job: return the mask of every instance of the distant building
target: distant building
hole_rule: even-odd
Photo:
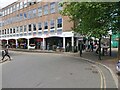
[[[0,20],[0,40],[1,40],[3,45],[7,43],[8,44],[9,44],[14,48],[20,47],[21,48],[26,48],[29,46],[36,46],[36,49],[43,49],[43,50],[47,49],[48,43],[51,50],[55,47],[63,47],[64,50],[69,42],[71,51],[74,46],[78,46],[78,43],[77,34],[73,33],[73,32],[71,29],[72,26],[73,28],[73,22],[70,22],[68,17],[67,16],[63,16],[58,12],[60,11],[64,8],[60,6],[59,3],[62,0],[54,0],[47,2],[46,1],[48,0],[36,0],[33,2],[32,2],[29,0],[26,1],[22,0],[22,2],[18,1],[11,4],[1,9],[0,12],[2,12],[2,20]]]

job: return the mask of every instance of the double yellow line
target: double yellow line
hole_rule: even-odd
[[[99,73],[100,74],[101,82],[100,90],[106,90],[106,81],[103,71],[96,65],[94,66],[96,66]]]

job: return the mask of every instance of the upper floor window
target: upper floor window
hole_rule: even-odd
[[[9,29],[7,29],[7,34],[9,34]]]
[[[5,10],[5,15],[7,15],[7,10]]]
[[[17,33],[19,33],[19,27],[17,27],[16,30]]]
[[[44,15],[48,14],[48,5],[45,5],[44,8]]]
[[[25,11],[24,15],[24,19],[27,19],[27,15]]]
[[[31,24],[29,24],[29,28],[28,26],[29,31],[31,31]]]
[[[12,6],[10,9],[10,13],[12,13]]]
[[[36,17],[36,9],[33,9],[33,17]]]
[[[44,29],[48,29],[48,22],[46,22],[48,21],[44,22]]]
[[[19,4],[18,2],[17,7],[16,9],[19,10]]]
[[[23,28],[24,27],[20,26],[20,32],[23,32]]]
[[[58,5],[58,11],[64,10],[62,9],[64,8],[60,5],[59,1],[57,7]]]
[[[12,28],[10,28],[10,35],[12,32]]]
[[[15,4],[12,8],[13,12],[16,11],[16,7]]]
[[[20,9],[24,8],[23,7],[23,2],[20,2]]]
[[[33,24],[33,31],[36,31],[36,24]]]
[[[6,28],[5,30],[5,35],[6,33]]]
[[[28,13],[28,19],[32,18],[32,14],[33,14],[32,10],[29,10]]]
[[[25,26],[24,24],[24,32],[26,32],[27,28],[26,24]]]
[[[38,16],[42,16],[42,7],[39,7],[38,10]]]
[[[28,1],[24,0],[24,7],[27,7],[27,2]]]
[[[42,23],[40,21],[38,24],[38,30],[42,30]]]
[[[9,14],[10,14],[9,10],[10,12],[9,7],[7,11],[8,13]]]
[[[62,26],[62,18],[58,18],[57,21],[57,28],[61,28]]]
[[[52,21],[51,19],[50,24],[50,29],[53,29],[55,24],[53,19]]]
[[[24,19],[23,18],[23,14],[21,12],[20,14],[20,20]]]
[[[55,13],[55,2],[54,2],[50,4],[50,13]]]
[[[15,33],[15,28],[13,28],[13,33]]]
[[[4,30],[2,30],[2,35],[4,35]]]

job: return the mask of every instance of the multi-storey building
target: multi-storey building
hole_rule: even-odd
[[[0,10],[2,13],[2,19],[0,22],[1,22],[0,27],[2,26],[2,28],[0,28],[0,40],[1,40],[3,45],[7,44],[6,43],[11,45],[16,48],[18,47],[22,48],[26,48],[29,46],[36,46],[37,49],[53,49],[53,46],[59,47],[63,47],[65,49],[66,46],[73,47],[76,45],[78,45],[77,39],[71,28],[73,27],[73,22],[70,22],[69,18],[66,16],[62,16],[59,12],[64,8],[60,6],[59,3],[60,0],[54,0],[45,2],[47,1],[45,0],[39,0],[36,2],[27,1],[23,0],[25,1],[18,1],[11,4],[5,7]]]

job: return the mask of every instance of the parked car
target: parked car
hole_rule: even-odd
[[[120,60],[119,60],[116,65],[116,69],[119,74],[120,72]]]

